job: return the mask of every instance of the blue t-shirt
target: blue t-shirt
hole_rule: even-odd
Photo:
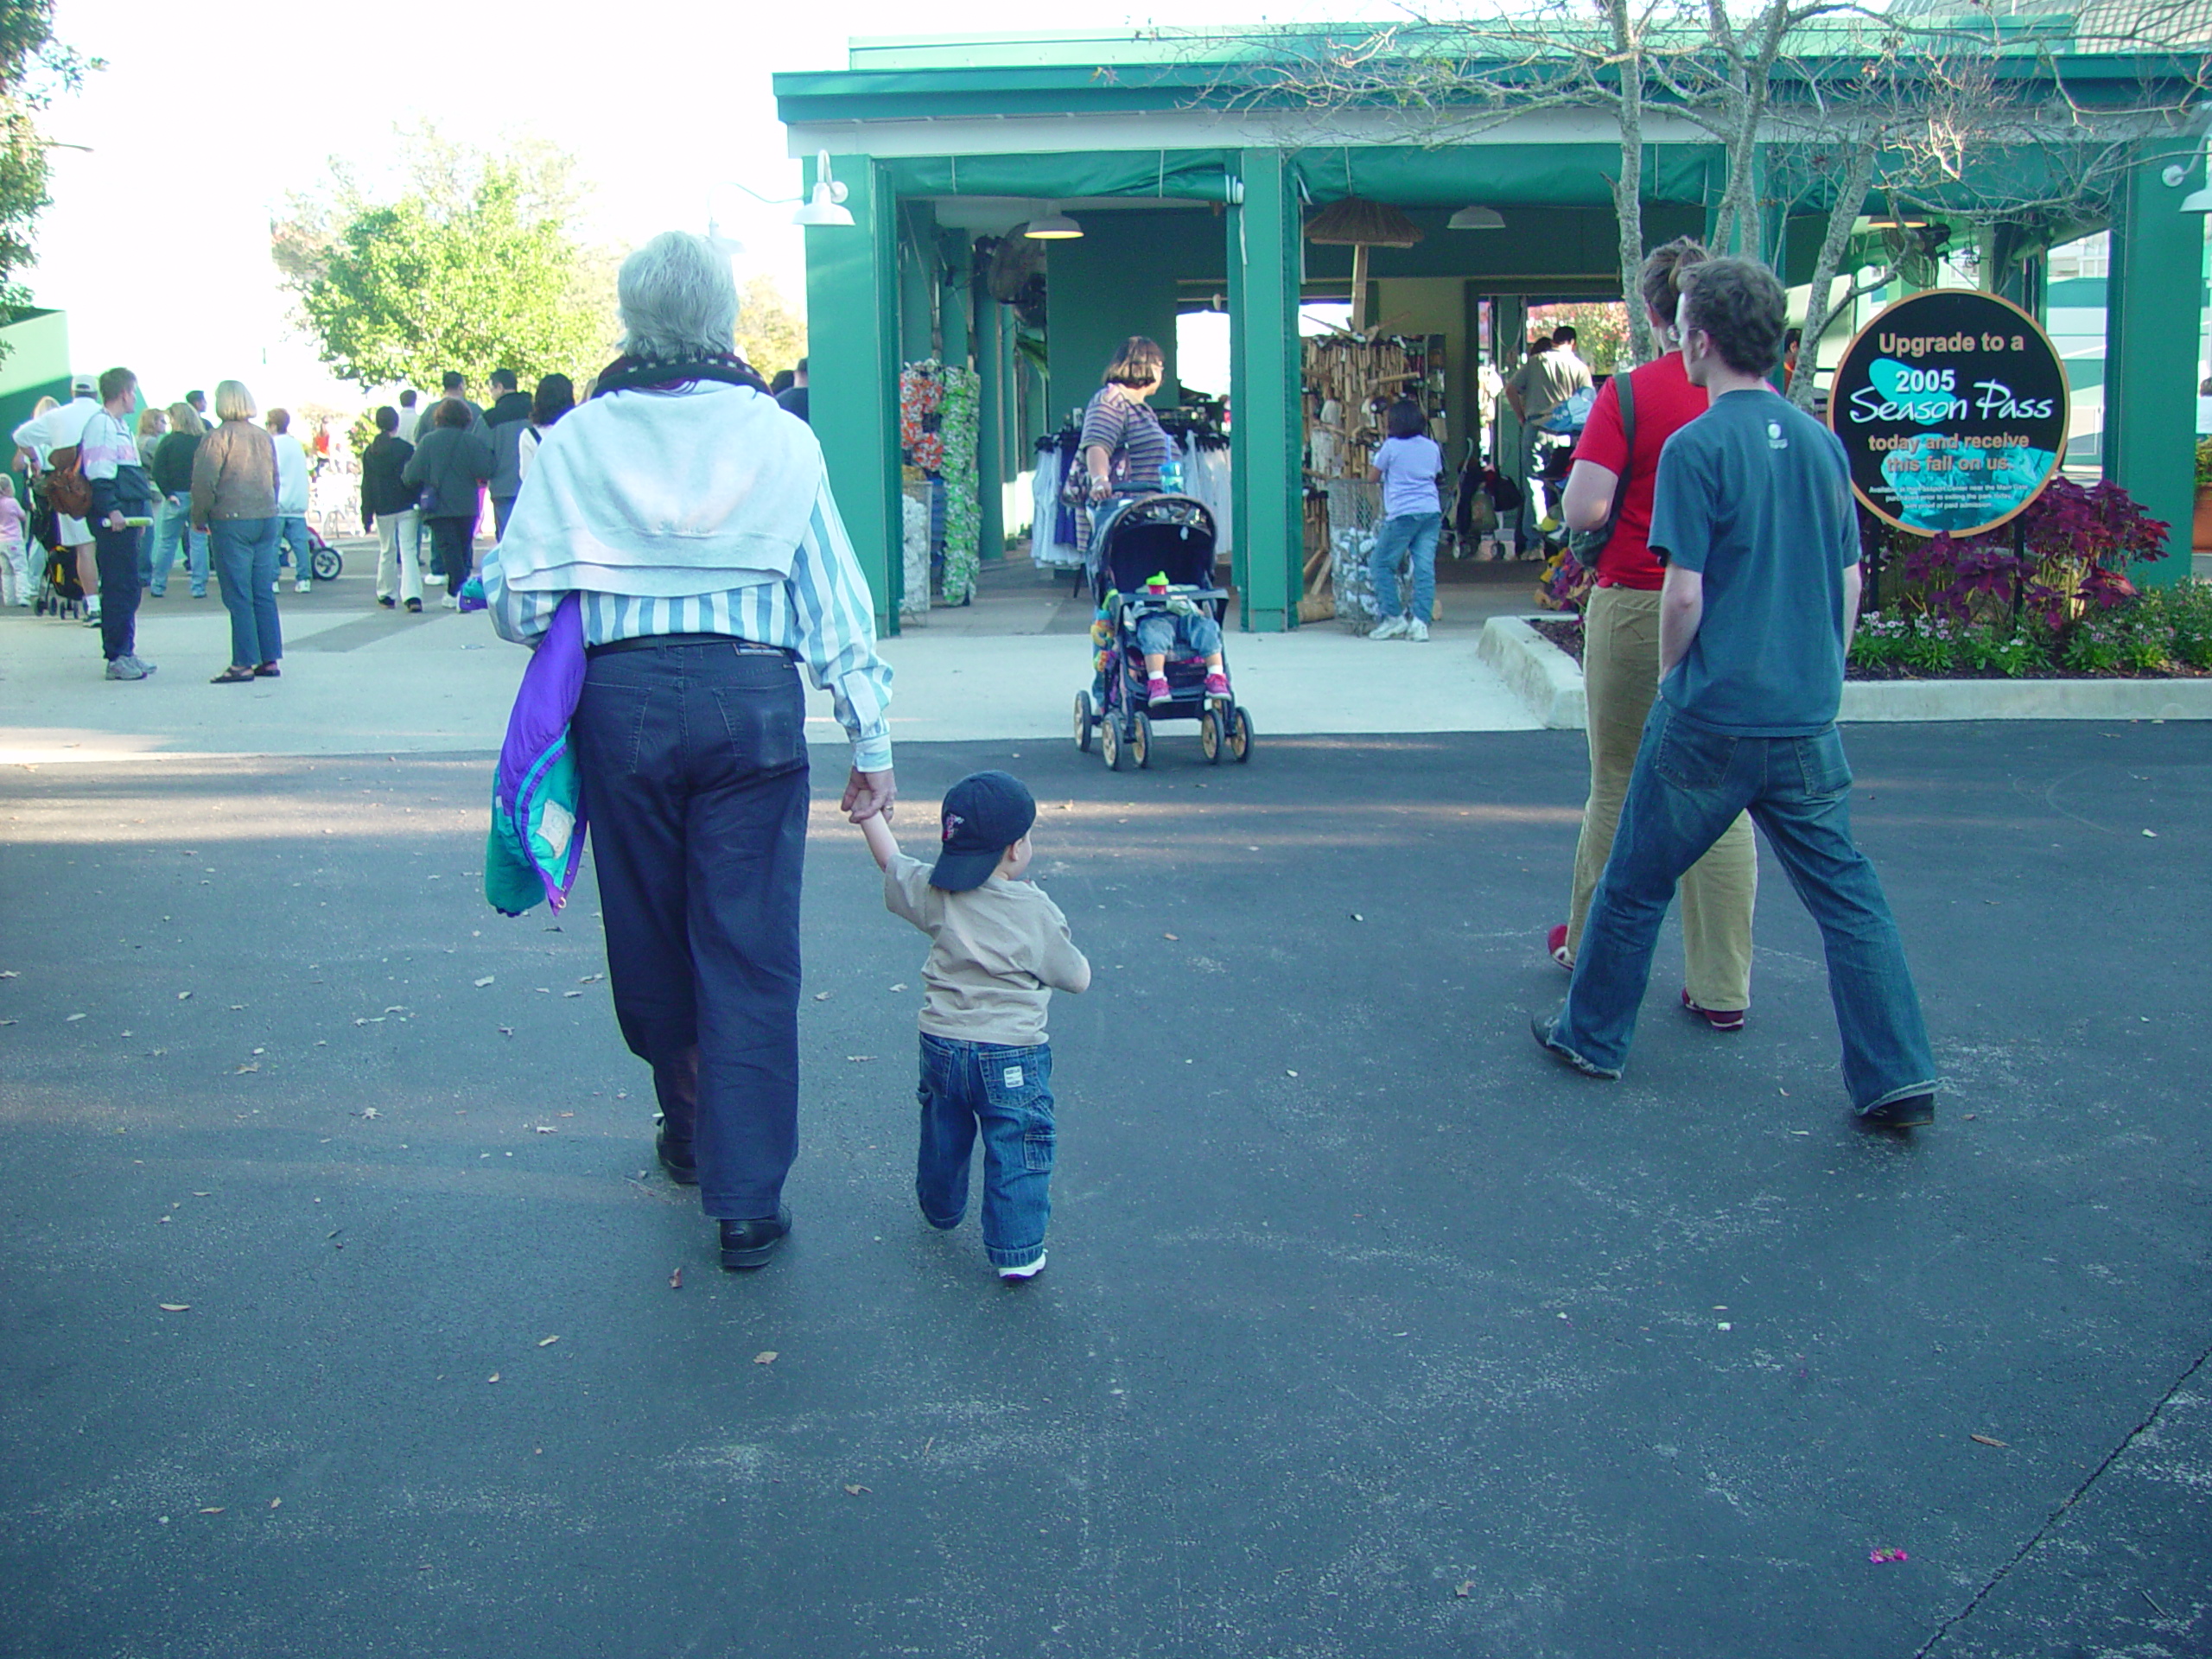
[[[1440,513],[1441,508],[1436,478],[1442,469],[1442,453],[1434,441],[1424,435],[1387,438],[1373,453],[1373,465],[1382,476],[1383,514],[1387,517]]]
[[[1833,432],[1770,391],[1739,391],[1720,396],[1707,414],[1668,438],[1657,467],[1649,543],[1659,558],[1703,575],[1703,616],[1698,633],[1659,689],[1670,707],[1699,725],[1738,736],[1789,737],[1815,734],[1833,724],[1840,704],[1844,664],[1843,574],[1861,558],[1846,454]]]

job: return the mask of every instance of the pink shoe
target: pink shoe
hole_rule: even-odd
[[[1567,945],[1568,927],[1566,924],[1555,925],[1548,930],[1547,939],[1548,952],[1557,965],[1572,974],[1573,967],[1573,956]]]
[[[1229,683],[1224,673],[1211,673],[1207,676],[1204,686],[1204,693],[1205,696],[1226,698],[1230,695]]]
[[[1685,988],[1681,994],[1681,1001],[1686,1010],[1706,1022],[1715,1032],[1735,1032],[1744,1028],[1745,1022],[1745,1010],[1719,1010],[1705,1008],[1693,1001]]]
[[[1166,704],[1172,701],[1172,694],[1169,683],[1164,676],[1153,676],[1148,679],[1147,694],[1149,702],[1154,705]]]

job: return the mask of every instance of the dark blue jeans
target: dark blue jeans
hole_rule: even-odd
[[[1675,713],[1662,696],[1650,709],[1611,851],[1586,924],[1569,995],[1551,1034],[1556,1045],[1615,1076],[1624,1062],[1647,984],[1657,933],[1680,877],[1716,842],[1738,813],[1748,810],[1822,933],[1834,1007],[1842,1041],[1844,1081],[1858,1112],[1936,1089],[1937,1079],[1919,1001],[1893,918],[1875,873],[1851,838],[1847,804],[1852,776],[1837,729],[1803,738],[1734,737],[1699,726]]]
[[[925,1218],[941,1230],[957,1226],[966,1211],[972,1150],[980,1125],[985,1166],[981,1227],[988,1258],[995,1268],[1027,1267],[1044,1253],[1055,1142],[1050,1046],[1015,1046],[948,1039],[925,1033],[920,1038],[920,1121],[916,1189]]]
[[[217,520],[211,524],[214,563],[220,593],[231,620],[232,666],[251,667],[279,661],[283,655],[281,628],[273,588],[277,577],[277,518]]]
[[[135,653],[135,618],[140,601],[139,565],[143,537],[141,526],[108,529],[105,514],[87,520],[93,529],[102,607],[100,620],[104,654],[110,662]]]
[[[788,654],[743,650],[734,641],[598,653],[590,659],[571,731],[582,775],[616,1014],[628,1047],[652,1065],[668,1137],[693,1147],[705,1214],[725,1220],[773,1217],[798,1144],[800,895],[809,797],[804,694]]]

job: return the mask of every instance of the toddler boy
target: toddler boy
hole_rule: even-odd
[[[1003,771],[986,771],[962,779],[943,799],[941,850],[933,868],[902,854],[881,814],[861,821],[869,850],[885,874],[885,905],[931,938],[920,1023],[920,1128],[916,1189],[924,1217],[939,1230],[957,1227],[966,1210],[971,1149],[981,1125],[985,1168],[982,1223],[986,1254],[1003,1281],[1027,1281],[1043,1268],[1055,1138],[1046,1017],[1052,989],[1081,993],[1090,982],[1090,964],[1072,944],[1066,919],[1052,900],[1027,879],[1036,802],[1026,785]]]

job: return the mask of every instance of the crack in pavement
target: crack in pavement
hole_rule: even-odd
[[[1926,1659],[1954,1628],[1967,1618],[2037,1546],[2078,1501],[2082,1498],[2145,1432],[2152,1427],[2180,1391],[2212,1360],[2212,1349],[2208,1349],[2175,1382],[2151,1410],[2077,1485],[2009,1560],[2005,1561],[1958,1611],[1948,1618],[1913,1654],[1910,1659]]]

